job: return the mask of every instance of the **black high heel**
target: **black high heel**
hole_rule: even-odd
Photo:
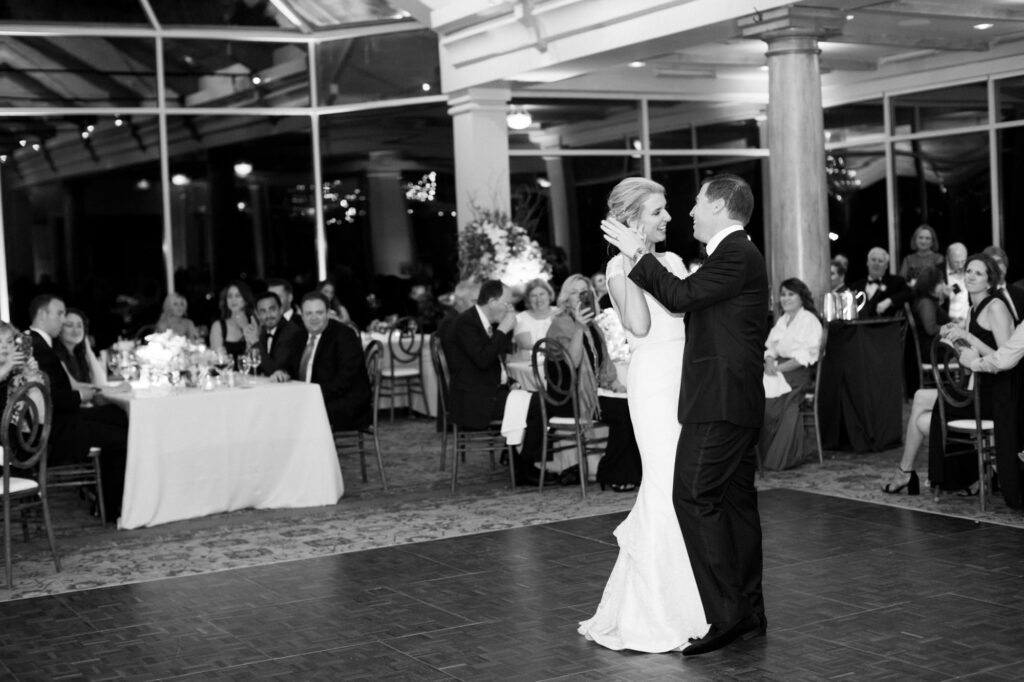
[[[889,494],[897,494],[906,489],[908,495],[920,495],[920,482],[916,471],[905,472],[901,469],[898,470],[905,474],[909,473],[910,477],[906,482],[898,486],[894,486],[892,482],[885,484],[882,488],[883,492]]]

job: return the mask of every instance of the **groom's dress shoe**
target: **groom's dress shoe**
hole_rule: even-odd
[[[753,614],[722,629],[713,626],[707,635],[697,640],[683,650],[683,656],[689,656],[700,655],[714,651],[724,647],[738,639],[744,640],[763,635],[766,631],[766,620],[762,614]]]

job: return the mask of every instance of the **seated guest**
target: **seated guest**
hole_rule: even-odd
[[[904,279],[897,275],[893,275],[888,272],[890,257],[887,251],[876,246],[869,251],[867,261],[868,277],[852,284],[851,289],[864,292],[866,301],[858,316],[863,317],[891,316],[902,313],[904,304],[910,300],[912,294]]]
[[[104,486],[105,507],[113,519],[119,517],[124,480],[127,438],[127,415],[114,405],[103,404],[103,396],[92,385],[80,384],[74,388],[53,347],[64,325],[66,311],[64,301],[54,296],[45,294],[36,297],[30,302],[29,315],[31,319],[32,351],[39,368],[48,379],[53,410],[48,461],[53,464],[76,463],[86,460],[90,446],[103,448],[100,463]],[[83,405],[91,402],[95,406],[89,409],[81,409]]]
[[[905,256],[901,264],[899,274],[911,287],[922,270],[929,267],[937,269],[941,272],[944,262],[943,256],[939,252],[939,241],[933,228],[925,223],[915,229],[911,239],[912,252]]]
[[[0,414],[6,406],[8,397],[23,384],[30,381],[44,381],[43,376],[33,358],[17,347],[15,340],[20,333],[14,326],[7,322],[0,320]]]
[[[529,281],[525,288],[526,309],[516,315],[516,324],[514,330],[514,339],[517,347],[522,355],[528,357],[530,350],[537,341],[545,337],[556,310],[551,307],[555,297],[553,290],[548,282],[540,278]]]
[[[301,316],[295,308],[294,301],[293,288],[291,282],[286,279],[280,278],[269,278],[266,282],[268,291],[277,295],[280,302],[281,314],[282,322],[294,324],[300,331],[305,331],[302,321]]]
[[[258,330],[258,323],[254,315],[252,293],[248,285],[240,281],[233,281],[221,291],[219,303],[220,317],[211,325],[210,336],[210,348],[215,351],[223,351],[237,358],[247,351],[247,343],[245,337],[247,328],[251,335]]]
[[[932,341],[938,333],[941,327],[949,321],[949,317],[943,305],[945,301],[947,288],[943,281],[941,272],[937,268],[929,267],[920,271],[912,289],[914,297],[911,304],[911,309],[917,324],[920,347],[920,356],[924,362],[928,362]]]
[[[298,375],[298,368],[304,345],[304,328],[284,322],[279,297],[268,290],[256,298],[256,314],[261,326],[258,331],[247,328],[245,337],[249,346],[258,350],[260,358],[258,372],[278,382],[285,382]]]
[[[161,333],[169,330],[180,336],[184,336],[190,340],[196,340],[200,337],[197,328],[193,321],[187,317],[187,301],[185,297],[175,292],[170,292],[164,300],[161,315],[156,324],[156,332]]]
[[[945,274],[947,303],[947,313],[950,320],[960,322],[966,320],[970,306],[969,297],[966,288],[964,277],[964,270],[968,253],[965,245],[959,242],[954,242],[947,248]]]
[[[845,281],[847,270],[841,261],[833,260],[830,264],[830,291],[833,293],[843,293],[849,289]]]
[[[97,387],[106,385],[106,371],[93,352],[89,338],[88,319],[82,311],[72,308],[67,310],[64,322],[58,338],[58,343],[53,344],[53,349],[63,365],[71,379],[73,387],[79,384],[87,384]]]
[[[1006,280],[1009,266],[1008,257],[1004,249],[997,246],[991,245],[983,249],[983,254],[990,257],[997,265],[1000,273],[1000,280],[997,287],[997,292],[1007,305],[1015,323],[1021,322],[1024,311],[1024,291],[1015,285],[1009,286]]]
[[[765,416],[759,439],[760,452],[764,469],[785,469],[799,464],[805,454],[804,431],[799,409],[806,388],[812,380],[812,367],[818,360],[822,334],[822,329],[809,287],[799,279],[791,278],[780,283],[779,300],[782,312],[770,333],[766,342],[764,367],[766,391]]]
[[[318,384],[322,391],[332,430],[350,430],[364,427],[372,423],[371,387],[369,381],[361,341],[358,335],[345,325],[330,317],[326,298],[318,292],[310,292],[301,299],[301,315],[307,334],[298,364],[298,380]]]
[[[579,273],[569,276],[562,285],[558,299],[558,309],[546,336],[561,343],[567,350],[577,374],[579,406],[581,418],[623,423],[631,430],[631,423],[628,419],[628,405],[621,399],[599,397],[598,388],[605,388],[617,393],[625,393],[625,388],[618,380],[616,368],[609,355],[604,337],[599,327],[594,323],[596,294],[589,280]],[[634,490],[640,482],[639,450],[631,437],[626,443],[629,453],[607,452],[608,464],[602,462],[598,472],[598,480],[618,491]],[[536,482],[540,472],[532,465],[541,460],[544,431],[538,394],[531,399],[519,464],[525,482]],[[556,407],[548,406],[548,416],[572,416],[572,404]],[[567,484],[578,483],[579,470],[563,475],[561,482]],[[555,371],[548,370],[547,377],[560,375]],[[617,475],[612,476],[612,469],[617,469]]]
[[[508,391],[502,380],[504,356],[512,350],[511,334],[515,324],[515,313],[510,304],[510,290],[498,280],[488,280],[481,285],[476,304],[458,315],[451,324],[445,351],[450,375],[450,421],[464,429],[486,429],[492,421],[502,419]]]
[[[325,279],[317,283],[316,290],[323,295],[328,302],[328,308],[331,318],[340,322],[347,323],[351,322],[351,318],[346,308],[341,304],[336,295],[336,287],[333,280],[329,279]]]

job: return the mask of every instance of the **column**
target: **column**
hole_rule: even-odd
[[[495,88],[472,88],[461,92],[452,93],[449,99],[449,113],[452,117],[455,164],[457,220],[460,230],[475,217],[474,207],[510,213],[511,209],[507,124],[506,119],[509,97],[509,89]]]
[[[761,39],[768,44],[769,94],[767,125],[770,176],[766,234],[766,243],[771,245],[769,257],[773,293],[784,278],[796,277],[804,281],[817,299],[829,289],[829,267],[828,212],[818,39],[839,33],[844,19],[839,13],[808,8],[788,7],[739,19],[743,36]]]
[[[551,225],[551,245],[563,247],[568,255],[574,251],[571,232],[569,193],[564,165],[565,161],[564,157],[558,156],[543,156],[543,160],[550,185],[549,190]],[[560,139],[557,135],[547,134],[530,134],[530,141],[538,145],[543,149],[558,149],[560,145]]]
[[[401,159],[395,152],[370,152],[367,173],[370,228],[374,270],[377,275],[411,276],[414,254],[412,233],[401,176]]]

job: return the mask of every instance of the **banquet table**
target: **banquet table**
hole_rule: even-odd
[[[823,449],[851,448],[856,452],[881,451],[900,444],[902,437],[902,369],[903,351],[900,319],[882,318],[851,321],[835,321],[830,323],[825,356],[822,361],[819,395],[819,420]]]
[[[156,388],[109,395],[110,400],[130,411],[127,458],[120,528],[131,529],[246,508],[296,508],[335,504],[344,492],[343,480],[321,392],[317,385],[299,382],[277,383],[251,380],[237,387],[212,390]]]
[[[417,339],[420,343],[420,357],[422,364],[422,375],[426,403],[427,415],[436,417],[438,413],[438,384],[430,353],[430,334],[417,334]],[[382,369],[390,368],[391,350],[388,343],[388,335],[377,332],[368,333],[364,331],[361,335],[364,348],[373,340],[377,340],[382,343],[384,351],[382,358]],[[405,395],[399,395],[394,398],[394,407],[407,407],[407,401]],[[422,412],[423,406],[418,396],[413,395],[413,411]],[[416,361],[396,362],[396,367],[411,367],[416,366]],[[386,409],[390,407],[390,403],[387,398],[381,397],[381,409]]]

